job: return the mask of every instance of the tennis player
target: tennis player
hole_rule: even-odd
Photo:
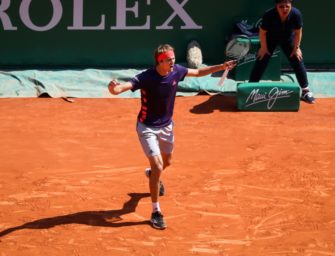
[[[301,99],[311,104],[315,103],[315,99],[308,86],[309,85],[306,71],[300,46],[302,38],[302,33],[303,21],[301,12],[296,8],[292,6],[293,0],[275,0],[275,7],[268,10],[264,13],[259,33],[260,43],[260,47],[257,58],[249,79],[249,82],[259,82],[264,72],[273,53],[277,46],[280,46],[284,53],[287,57],[296,75],[299,84],[302,89]]]
[[[192,69],[184,67],[175,63],[175,57],[174,48],[167,44],[159,46],[154,52],[155,66],[144,71],[125,83],[119,83],[113,79],[108,86],[109,90],[112,94],[116,95],[128,90],[136,91],[140,89],[141,95],[141,108],[138,115],[137,122],[137,134],[145,154],[149,161],[150,169],[146,171],[148,178],[152,204],[152,213],[150,222],[154,228],[163,229],[167,227],[162,214],[159,202],[159,192],[162,187],[160,179],[163,170],[168,167],[171,163],[172,154],[174,145],[174,135],[172,118],[174,109],[175,98],[179,81],[182,81],[187,76],[199,77],[208,75],[212,73],[227,69],[232,69],[236,65],[234,61],[229,61],[219,65],[202,67],[197,69]]]

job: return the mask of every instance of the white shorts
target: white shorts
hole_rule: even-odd
[[[173,130],[174,124],[172,121],[168,126],[158,128],[154,127],[147,126],[143,123],[137,122],[136,130],[141,144],[144,151],[147,157],[161,155],[161,153],[170,154],[173,152],[174,139],[174,135]]]

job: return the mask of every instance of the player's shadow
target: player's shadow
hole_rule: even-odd
[[[127,214],[134,212],[139,202],[143,198],[151,196],[149,193],[129,193],[130,198],[131,199],[124,203],[122,209],[115,210],[99,211],[89,211],[79,212],[71,214],[46,218],[41,219],[26,223],[22,225],[6,229],[0,232],[0,237],[7,235],[15,231],[25,229],[48,229],[58,225],[75,224],[80,224],[93,226],[110,227],[119,227],[141,225],[148,225],[150,221],[146,220],[133,222],[125,221],[121,221],[123,220],[121,216]]]
[[[193,106],[193,108],[189,110],[191,113],[198,114],[208,114],[213,112],[216,110],[224,112],[233,112],[237,111],[236,99],[236,95],[224,95],[218,94],[212,96],[206,101],[197,105]]]

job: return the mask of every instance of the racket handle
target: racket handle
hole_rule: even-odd
[[[229,69],[228,68],[226,69],[225,70],[219,81],[218,86],[223,86],[224,84],[224,82],[226,78],[228,75]]]

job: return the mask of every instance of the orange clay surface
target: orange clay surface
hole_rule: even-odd
[[[153,229],[148,222],[151,212],[151,204],[144,170],[148,165],[135,133],[135,122],[139,106],[139,99],[76,99],[73,104],[60,99],[41,98],[17,99],[0,99],[0,256],[49,255],[195,255],[284,256],[296,255],[335,256],[335,99],[318,99],[317,104],[311,105],[301,102],[300,112],[237,112],[233,96],[204,96],[177,97],[174,117],[176,139],[173,163],[163,174],[162,178],[166,188],[166,194],[160,201],[168,227],[163,231]]]

